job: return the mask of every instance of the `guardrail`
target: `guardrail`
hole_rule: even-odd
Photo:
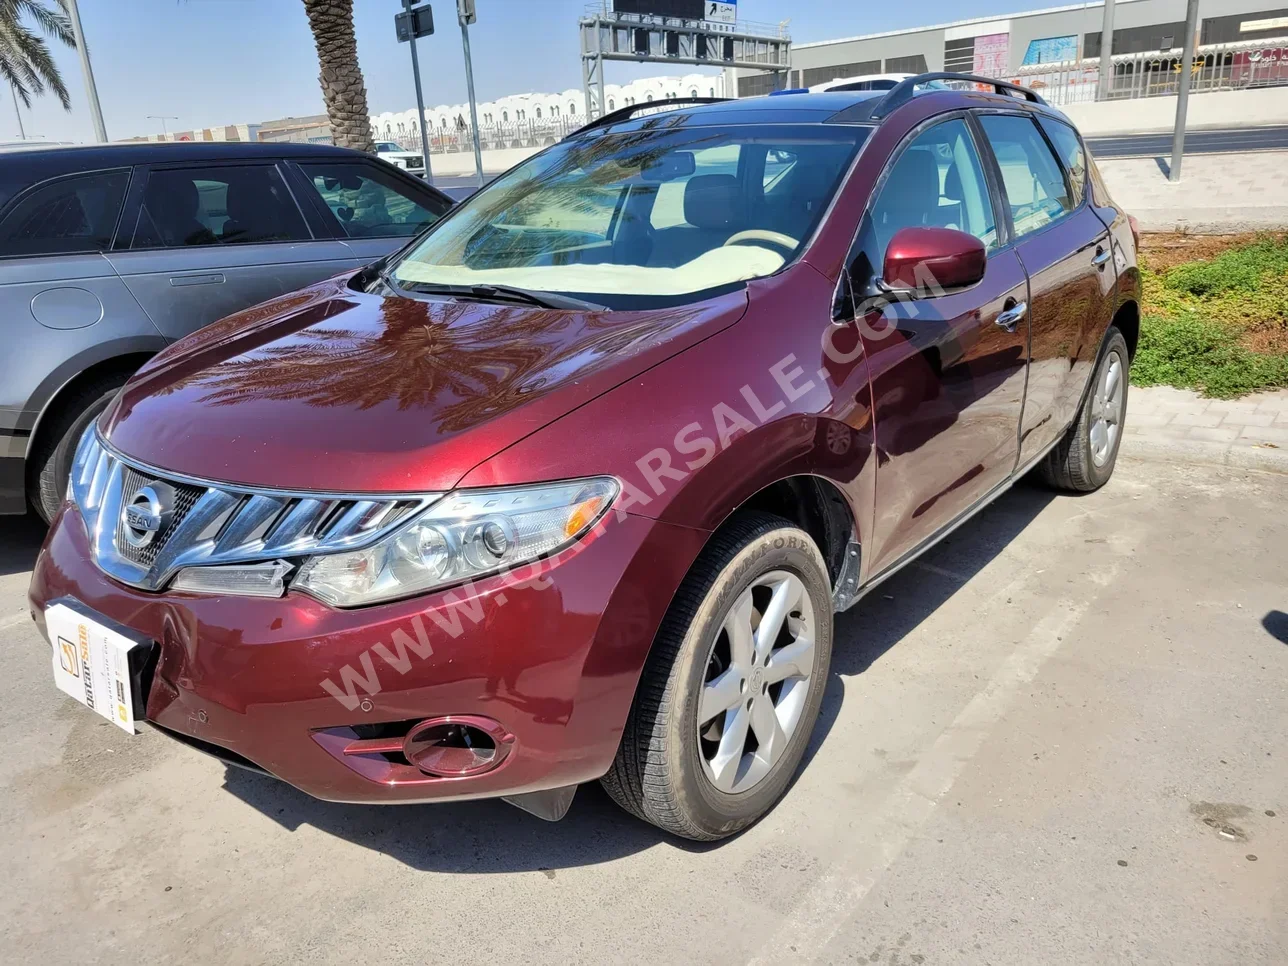
[[[1192,91],[1230,90],[1288,85],[1288,37],[1247,42],[1198,46],[1190,66]],[[1109,99],[1127,99],[1178,94],[1184,53],[1182,49],[1174,48],[1167,51],[1113,55],[1113,73]],[[1039,92],[1049,103],[1059,105],[1097,100],[1100,59],[1090,58],[1079,61],[1025,66],[1007,77]]]

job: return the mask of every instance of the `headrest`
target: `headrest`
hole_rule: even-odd
[[[963,187],[958,165],[954,163],[947,168],[944,179],[943,197],[955,201],[963,201]]]
[[[937,205],[940,194],[938,166],[932,154],[925,150],[909,150],[897,161],[882,193],[883,197],[890,199],[889,207],[899,210],[923,210],[928,205]]]
[[[741,200],[738,180],[735,175],[721,174],[692,176],[687,182],[684,195],[684,217],[689,224],[706,229],[736,229],[741,223]]]
[[[145,203],[152,216],[170,219],[191,219],[195,217],[200,205],[198,190],[192,180],[180,171],[155,173],[150,176],[145,194]]]

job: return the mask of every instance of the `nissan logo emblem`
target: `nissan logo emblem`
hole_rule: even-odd
[[[172,488],[164,484],[154,483],[145,486],[138,490],[122,510],[122,532],[131,546],[137,549],[146,548],[169,523],[172,515],[174,496]]]

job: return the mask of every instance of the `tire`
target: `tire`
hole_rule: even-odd
[[[1130,367],[1129,353],[1124,337],[1116,327],[1110,327],[1089,388],[1076,418],[1064,437],[1038,467],[1039,477],[1051,487],[1070,492],[1091,492],[1103,486],[1112,476],[1122,437],[1122,431],[1127,411]],[[1117,418],[1111,440],[1106,446],[1097,426],[1100,415],[1108,411],[1112,415]],[[1105,392],[1107,374],[1113,365],[1118,366],[1116,406]]]
[[[797,770],[817,718],[826,682],[832,643],[832,598],[827,569],[818,547],[807,533],[776,515],[749,512],[737,514],[713,536],[682,583],[660,627],[644,668],[613,766],[601,781],[609,796],[626,811],[680,837],[702,841],[718,840],[746,828],[765,814],[785,792]],[[755,626],[781,588],[785,615],[768,661],[757,650]],[[699,700],[721,682],[731,685],[732,705],[708,722],[699,722]],[[734,642],[725,626],[750,617],[741,649],[752,662],[733,660]],[[772,684],[785,668],[810,669]],[[720,788],[712,760],[733,763],[720,769]],[[754,737],[738,739],[736,723],[745,719],[744,734]],[[813,646],[807,657],[802,638],[812,636]],[[775,718],[764,717],[765,699]],[[760,733],[771,735],[760,748]]]
[[[128,379],[128,374],[119,373],[98,378],[76,390],[72,396],[61,403],[51,423],[42,428],[41,441],[31,460],[32,473],[29,498],[33,509],[46,523],[50,523],[60,507],[65,494],[72,461],[78,441],[88,425],[102,413]]]

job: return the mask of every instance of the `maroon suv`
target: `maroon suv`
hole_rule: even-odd
[[[612,113],[504,174],[395,257],[226,318],[152,359],[79,443],[69,493],[34,570],[30,608],[49,640],[58,687],[131,732],[140,720],[225,761],[266,772],[324,800],[383,803],[502,797],[548,819],[563,816],[577,784],[598,779],[625,809],[685,838],[718,839],[753,823],[785,792],[810,737],[828,674],[834,617],[1031,470],[1064,490],[1094,490],[1115,467],[1139,322],[1139,281],[1133,223],[1110,199],[1076,130],[1032,93],[1009,85],[930,90],[923,75],[886,92],[791,95]]]

